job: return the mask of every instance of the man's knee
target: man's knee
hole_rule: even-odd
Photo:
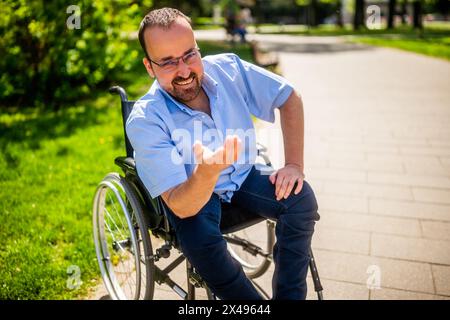
[[[188,237],[184,237],[181,243],[181,248],[184,254],[189,257],[192,256],[198,256],[207,259],[213,256],[217,256],[223,254],[227,249],[227,245],[222,235],[198,234],[196,235],[191,235]]]
[[[291,204],[288,205],[288,211],[292,213],[296,213],[307,216],[316,221],[320,219],[318,212],[318,204],[313,189],[307,181],[303,181],[303,185],[302,189],[300,193],[296,195],[292,192],[291,197],[294,197]]]
[[[215,217],[213,217],[213,213],[205,212],[194,217],[183,220],[177,231],[177,236],[179,239],[180,244],[183,251],[188,256],[193,254],[197,255],[206,254],[208,251],[208,247],[210,251],[226,250],[226,243],[220,230],[219,224]]]

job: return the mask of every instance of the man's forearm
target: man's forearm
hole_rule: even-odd
[[[169,195],[166,203],[177,216],[181,218],[187,218],[196,215],[200,210],[209,200],[213,192],[220,173],[215,174],[205,170],[203,166],[197,166],[193,173],[188,180],[174,188]]]
[[[304,160],[303,156],[304,150],[304,121],[303,106],[301,98],[294,90],[283,106],[280,109],[280,116],[283,138],[285,153],[285,164],[296,164],[304,168]]]

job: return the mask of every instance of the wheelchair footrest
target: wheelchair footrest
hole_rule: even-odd
[[[197,288],[202,288],[204,285],[205,284],[203,280],[199,274],[195,272],[189,272],[188,278],[189,276],[189,282]]]
[[[261,248],[250,242],[246,240],[233,235],[234,236],[224,236],[224,239],[230,243],[237,245],[242,247],[243,250],[253,255],[254,256],[260,255],[265,257],[269,259],[271,255],[267,253]]]
[[[159,267],[155,266],[155,281],[160,285],[164,283],[166,284],[176,293],[183,299],[186,299],[187,295],[187,292],[176,283],[162,270]]]

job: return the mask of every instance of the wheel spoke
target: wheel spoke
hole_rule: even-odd
[[[123,228],[126,229],[125,224],[124,226],[123,218],[122,220],[118,210],[117,209],[116,205],[115,207],[115,203],[116,202],[112,201],[111,195],[109,194],[108,193],[109,198],[110,196],[111,202],[115,210],[116,215],[119,219],[119,220],[121,223]],[[122,211],[123,213],[123,210]]]
[[[122,239],[127,239],[127,237],[125,237],[125,236],[121,231],[115,222],[112,218],[108,210],[106,208],[104,209],[109,219],[110,220],[111,220],[115,227],[115,231],[116,230],[119,232]],[[109,230],[111,230],[110,228]]]

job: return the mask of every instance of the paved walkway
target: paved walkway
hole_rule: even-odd
[[[283,75],[294,84],[303,97],[305,116],[305,154],[306,174],[317,195],[321,217],[313,241],[313,247],[325,291],[325,299],[450,299],[450,63],[440,60],[402,51],[347,44],[337,38],[277,36],[257,36],[264,46],[279,52]],[[275,125],[259,122],[260,140],[270,145],[272,159],[278,167],[283,163],[280,140],[266,139],[268,131],[281,133],[278,120]],[[271,293],[272,267],[258,282]],[[196,34],[203,39],[217,39],[223,36],[215,31],[206,31]],[[156,291],[159,298],[176,298],[165,287]],[[185,270],[181,268],[177,277],[183,279]],[[308,298],[315,299],[311,284]],[[102,296],[98,291],[93,298]]]
[[[450,64],[444,61],[396,50],[347,45],[334,38],[284,38],[288,41],[279,40],[265,45],[280,51],[283,75],[294,84],[303,97],[305,114],[305,158],[307,179],[316,190],[321,216],[313,241],[313,247],[325,290],[325,297],[331,299],[449,299],[450,293]],[[280,156],[277,162],[280,166],[283,162]],[[272,142],[274,149],[279,145]]]

